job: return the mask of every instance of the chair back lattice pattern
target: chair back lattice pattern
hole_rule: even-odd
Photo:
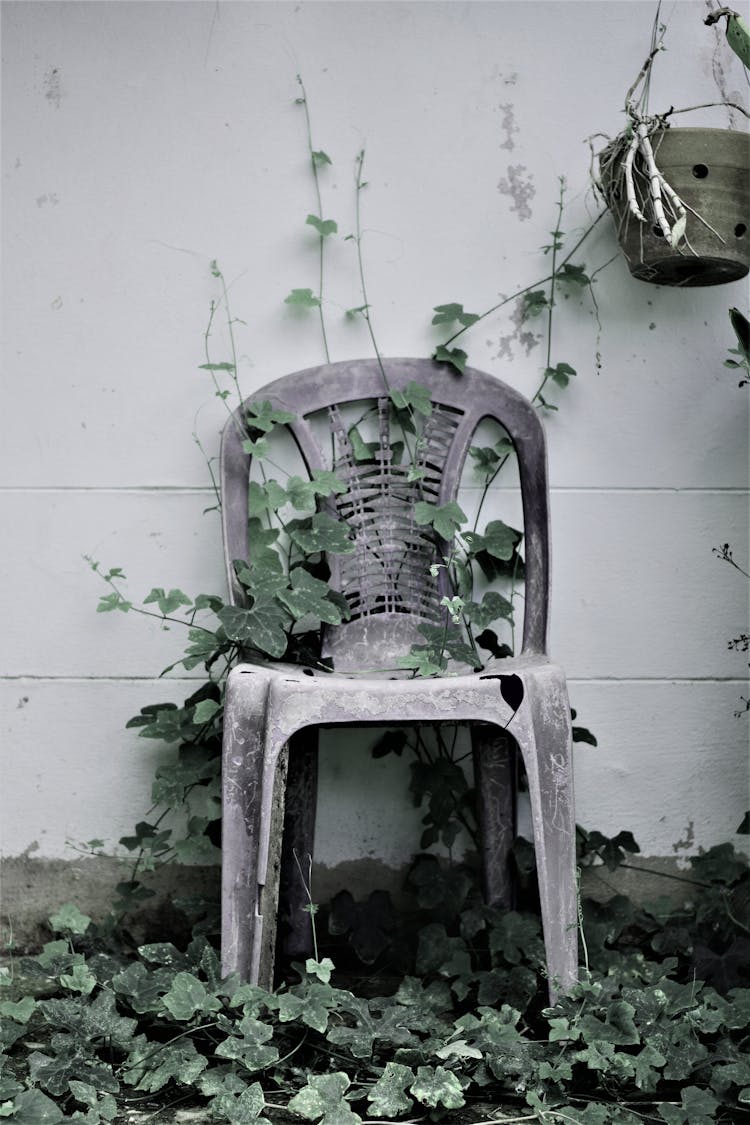
[[[389,665],[413,643],[423,641],[417,626],[443,622],[440,597],[450,593],[443,568],[431,574],[432,563],[442,563],[447,545],[437,540],[432,527],[416,524],[415,506],[420,500],[442,506],[455,498],[469,446],[479,422],[488,417],[502,424],[517,453],[524,513],[525,596],[523,651],[545,652],[548,580],[546,453],[542,426],[531,403],[495,377],[468,368],[460,377],[445,365],[418,358],[339,362],[285,376],[257,391],[224,427],[221,457],[222,505],[227,573],[232,600],[240,603],[243,597],[232,568],[232,560],[248,557],[248,484],[252,457],[242,449],[244,412],[251,402],[269,401],[274,408],[288,411],[296,417],[288,426],[308,472],[330,468],[348,485],[346,493],[328,499],[327,509],[349,525],[354,543],[353,553],[328,556],[332,586],[347,598],[352,620],[325,630],[323,652],[341,670]],[[404,435],[388,395],[414,382],[431,390],[432,410],[416,434]],[[368,401],[374,414],[375,437],[365,459],[355,454],[346,407]],[[325,416],[332,455],[326,457],[313,419]],[[401,458],[394,457],[394,448],[405,439],[407,448]]]
[[[394,461],[394,447],[403,437],[387,397],[377,399],[377,440],[367,460],[357,459],[338,404],[328,408],[335,453],[334,472],[348,487],[347,492],[335,498],[336,514],[347,523],[353,534],[354,553],[340,556],[337,569],[338,588],[348,602],[352,620],[377,614],[407,614],[435,624],[442,618],[438,610],[438,576],[430,573],[430,566],[440,559],[435,539],[429,528],[415,523],[415,504],[419,501],[438,503],[446,459],[451,448],[461,414],[435,405],[418,438],[413,435],[413,456]]]

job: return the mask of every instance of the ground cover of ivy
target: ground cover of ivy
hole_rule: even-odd
[[[503,1106],[493,1120],[604,1125],[690,1125],[750,1121],[750,884],[746,864],[728,843],[692,859],[684,882],[685,903],[639,905],[620,895],[604,904],[584,899],[581,908],[581,972],[578,986],[549,1007],[539,917],[533,907],[534,863],[527,843],[516,847],[519,909],[502,912],[483,905],[469,866],[443,864],[429,854],[417,856],[407,879],[413,909],[396,911],[383,891],[358,904],[345,891],[316,915],[317,959],[281,966],[281,983],[272,994],[221,973],[209,915],[200,919],[187,942],[153,941],[134,949],[123,923],[95,924],[73,904],[62,905],[49,919],[51,939],[40,951],[6,959],[0,993],[0,1117],[17,1125],[49,1125],[68,1120],[95,1124],[128,1120],[126,1110],[186,1105],[205,1108],[205,1119],[237,1125],[280,1118],[332,1125],[356,1125],[361,1121],[471,1121],[474,1103]],[[626,831],[613,838],[580,831],[579,861],[606,869],[632,863],[638,845]]]

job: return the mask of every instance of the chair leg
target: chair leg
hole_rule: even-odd
[[[227,684],[225,700],[222,783],[223,810],[222,817],[222,970],[225,975],[236,972],[244,979],[254,979],[252,963],[256,924],[259,917],[258,862],[269,681],[262,673],[238,667],[231,672]]]
[[[476,723],[471,728],[477,813],[480,833],[480,847],[484,896],[486,904],[508,909],[513,906],[513,884],[510,866],[510,857],[515,831],[516,743],[502,728],[489,724]]]
[[[297,732],[290,740],[285,804],[279,899],[280,905],[279,921],[284,925],[282,948],[285,955],[290,957],[311,956],[313,950],[311,914],[305,909],[309,902],[303,878],[307,880],[309,863],[314,853],[314,841],[317,795],[318,763],[318,731],[316,727],[307,727]]]
[[[527,773],[533,825],[540,899],[551,1002],[576,981],[578,957],[575,827],[569,702],[562,671],[548,666],[524,678],[530,717],[527,737],[519,738]]]

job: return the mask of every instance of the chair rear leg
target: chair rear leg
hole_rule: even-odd
[[[514,891],[510,862],[511,849],[515,835],[516,813],[516,742],[501,728],[487,723],[476,723],[471,726],[477,814],[479,825],[484,900],[489,905],[509,909],[513,907]]]
[[[281,950],[286,957],[312,956],[313,950],[311,913],[305,909],[309,903],[305,882],[308,877],[309,864],[314,853],[314,842],[317,794],[318,766],[318,731],[316,727],[307,727],[297,732],[290,740],[284,819],[279,900],[280,904],[279,920],[284,931],[281,937]]]

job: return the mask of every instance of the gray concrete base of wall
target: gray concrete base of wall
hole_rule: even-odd
[[[0,869],[0,949],[34,950],[51,937],[47,920],[63,903],[72,902],[98,922],[108,917],[116,896],[116,883],[130,878],[131,863],[105,856],[80,858],[72,861],[40,859],[25,855],[3,860]],[[174,903],[184,897],[215,898],[219,892],[220,871],[218,867],[189,867],[173,864],[145,875],[143,881],[154,893],[130,920],[138,941],[158,940],[178,927],[180,915]],[[614,873],[601,866],[583,871],[582,893],[603,900],[615,894],[626,894],[637,902],[646,903],[665,896],[675,901],[690,897],[690,884],[682,881],[686,873],[679,871],[676,858],[638,858],[637,869],[620,869]],[[345,887],[359,900],[377,888],[389,891],[397,905],[401,897],[405,870],[393,869],[376,860],[359,860],[328,867],[313,867],[313,900],[324,903]]]

